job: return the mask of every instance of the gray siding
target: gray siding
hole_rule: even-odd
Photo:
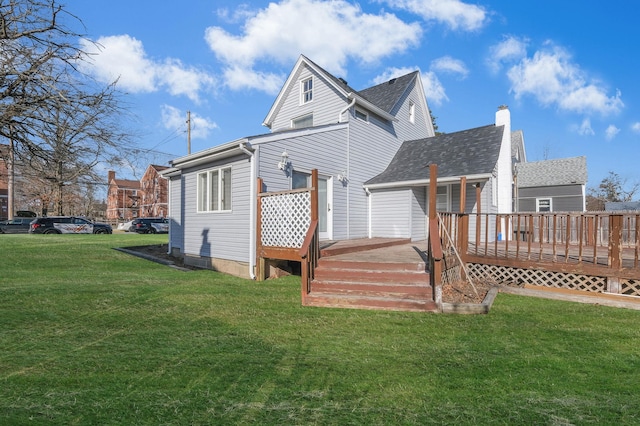
[[[380,191],[372,191],[371,196],[371,237],[392,238],[410,238],[412,226],[411,205],[413,197],[413,193],[411,189],[403,188]]]
[[[338,122],[338,113],[346,105],[345,100],[326,80],[305,66],[301,68],[298,74],[293,80],[293,82],[287,89],[281,109],[278,112],[271,127],[273,131],[291,128],[291,120],[312,113],[313,115],[313,125],[317,126],[334,123]],[[299,82],[313,75],[313,100],[300,106],[300,86]]]
[[[321,177],[329,178],[333,195],[333,201],[331,205],[331,212],[333,223],[333,239],[346,239],[347,229],[347,196],[348,186],[344,186],[338,181],[337,176],[347,169],[346,156],[347,137],[348,133],[345,124],[332,130],[321,131],[309,131],[308,133],[284,139],[266,142],[255,141],[258,148],[259,163],[257,176],[263,179],[265,191],[272,192],[292,189],[291,177],[277,168],[277,164],[280,160],[282,152],[286,150],[293,169],[301,172],[310,173],[312,169],[317,169]]]
[[[411,239],[415,241],[425,240],[427,238],[426,221],[428,213],[426,204],[427,202],[426,192],[424,187],[412,188],[411,210],[412,208],[411,231]]]
[[[213,162],[196,168],[183,171],[184,190],[183,195],[183,210],[184,254],[247,262],[249,258],[250,216],[250,160],[244,155],[221,161]],[[204,171],[226,166],[232,166],[232,210],[228,212],[214,212],[198,213],[197,208],[197,174]]]
[[[394,123],[395,134],[396,132],[398,139],[402,141],[419,139],[434,136],[430,131],[430,127],[425,121],[425,116],[429,118],[429,112],[424,110],[427,103],[419,97],[421,96],[414,82],[410,91],[407,92],[395,108],[391,113],[399,120]],[[409,107],[411,100],[415,106],[415,119],[414,123],[409,122]]]
[[[548,186],[542,187],[520,188],[518,191],[518,210],[521,212],[536,212],[536,198],[552,198],[552,211],[557,212],[583,211],[584,203],[582,189],[582,185],[563,185],[561,186]]]
[[[373,121],[368,123],[351,117],[349,123],[349,165],[348,170],[349,182],[348,187],[350,208],[349,212],[350,222],[348,238],[365,238],[368,234],[368,202],[366,194],[362,188],[364,182],[384,171],[402,143],[397,139],[382,126]]]
[[[169,188],[169,205],[170,231],[169,237],[171,247],[180,249],[181,254],[183,251],[184,244],[183,223],[183,215],[182,211],[185,205],[181,202],[181,195],[183,191],[183,181],[182,176],[177,176],[175,177],[169,178],[168,184]]]

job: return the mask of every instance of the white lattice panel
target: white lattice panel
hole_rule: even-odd
[[[606,278],[594,276],[569,273],[565,273],[528,269],[470,263],[468,265],[469,272],[473,279],[488,279],[501,284],[527,284],[557,288],[578,290],[601,293],[606,292]]]
[[[311,197],[309,192],[297,192],[299,193],[281,194],[262,198],[261,242],[263,246],[276,247],[299,248],[302,246],[306,234],[311,222]]]

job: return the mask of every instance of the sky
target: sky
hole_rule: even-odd
[[[523,130],[528,162],[586,155],[590,187],[595,187],[611,172],[616,172],[627,186],[640,182],[640,100],[639,3],[633,0],[540,0],[534,1],[488,0],[359,0],[282,0],[241,2],[222,0],[65,0],[66,9],[81,20],[88,39],[79,41],[91,57],[80,68],[104,84],[117,80],[129,110],[122,123],[135,131],[135,143],[145,162],[141,168],[117,170],[118,177],[140,178],[148,163],[161,164],[187,154],[187,110],[191,115],[191,153],[244,137],[270,132],[262,123],[299,55],[303,54],[358,91],[414,70],[420,70],[428,102],[440,131],[448,133],[493,124],[498,105],[509,105],[513,130]]]

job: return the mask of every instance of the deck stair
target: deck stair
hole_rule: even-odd
[[[321,249],[322,256],[315,271],[315,278],[311,284],[311,292],[307,295],[305,305],[312,306],[388,310],[417,311],[436,311],[436,306],[433,300],[429,274],[426,271],[426,264],[420,249],[406,240],[362,240],[356,242],[341,244]]]

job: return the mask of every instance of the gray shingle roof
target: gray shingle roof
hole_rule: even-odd
[[[576,184],[587,184],[587,162],[585,156],[569,158],[520,163],[516,165],[518,187],[523,188],[529,187],[552,186]]]
[[[498,160],[504,127],[492,125],[416,140],[404,142],[401,146],[385,171],[365,183],[367,185],[423,180],[429,178],[429,164],[438,164],[438,177],[449,177],[466,176],[492,173]]]
[[[418,74],[417,70],[406,75],[392,79],[381,84],[359,91],[358,94],[368,101],[377,106],[389,114],[405,92],[407,88],[416,78]]]

